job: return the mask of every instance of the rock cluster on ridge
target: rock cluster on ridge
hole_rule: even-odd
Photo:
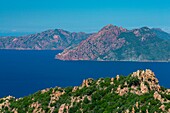
[[[143,112],[150,113],[170,113],[170,90],[160,86],[158,80],[155,75],[151,70],[147,69],[148,70],[139,70],[127,76],[116,75],[116,78],[100,78],[96,80],[92,79],[92,78],[84,80],[80,86],[61,88],[62,87],[49,88],[39,91],[34,94],[21,98],[17,99],[11,96],[5,97],[0,99],[0,112],[3,113],[9,112],[16,113],[39,113],[37,112],[46,113],[48,112],[53,113],[69,113],[82,112],[80,113],[89,112],[111,112],[120,113],[118,112],[129,113]]]

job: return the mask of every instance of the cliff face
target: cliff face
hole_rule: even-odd
[[[15,49],[32,50],[62,50],[71,45],[73,46],[79,43],[83,40],[90,36],[92,34],[88,34],[81,32],[77,33],[73,32],[73,33],[60,29],[54,29],[56,30],[52,30],[44,31],[45,32],[30,35],[18,37],[1,37],[0,40],[0,49]]]
[[[87,39],[81,42],[80,44],[73,48],[67,48],[61,53],[56,56],[57,59],[64,60],[89,60],[110,61],[169,61],[170,59],[170,41],[165,40],[161,38],[158,37],[161,35],[157,35],[153,30],[146,27],[141,28],[139,29],[129,30],[123,29],[123,28],[111,25],[107,25],[109,26],[106,26],[97,33],[91,36]]]
[[[45,89],[37,92],[29,96],[17,99],[11,96],[5,97],[0,99],[0,112],[5,113],[9,111],[13,113],[39,113],[37,112],[45,113],[49,112],[50,113],[60,113],[91,112],[110,112],[108,113],[114,112],[133,113],[137,112],[158,113],[162,112],[163,113],[170,113],[170,89],[167,89],[160,86],[158,80],[155,75],[152,71],[147,69],[148,70],[139,70],[133,73],[128,76],[122,76],[118,75],[114,78],[100,78],[96,80],[90,79],[83,80],[82,85],[73,87],[62,88],[58,87]]]

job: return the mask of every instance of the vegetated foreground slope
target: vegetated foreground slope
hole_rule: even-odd
[[[62,50],[71,45],[73,46],[79,43],[83,40],[90,36],[92,34],[87,34],[83,32],[75,33],[77,32],[71,32],[73,33],[60,29],[54,29],[56,30],[52,30],[44,31],[45,32],[29,35],[17,37],[0,37],[0,49],[10,49],[27,50]]]
[[[87,113],[85,112],[92,113],[119,113],[123,112],[124,113],[128,113],[132,112],[133,113],[137,112],[148,113],[170,113],[170,89],[163,88],[158,84],[158,80],[155,75],[152,71],[147,69],[146,71],[142,70],[139,70],[133,73],[128,76],[122,76],[118,75],[114,78],[100,78],[96,80],[90,79],[84,80],[81,86],[69,87],[64,88],[58,87],[45,89],[37,92],[34,94],[21,98],[17,99],[11,96],[5,97],[0,99],[0,112],[3,113],[11,112],[16,113],[69,113]]]
[[[109,24],[103,28],[97,33],[92,35],[88,38],[84,40],[78,45],[74,47],[70,47],[66,48],[63,52],[57,55],[56,56],[57,59],[64,60],[87,60],[108,61],[170,61],[170,41],[168,40],[163,39],[163,37],[166,34],[162,35],[160,32],[162,31],[156,32],[156,30],[145,27],[138,29],[128,30],[121,27],[114,26]]]

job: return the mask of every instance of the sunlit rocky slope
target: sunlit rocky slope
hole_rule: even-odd
[[[128,30],[124,28],[112,25],[109,24],[103,28],[97,33],[90,36],[85,40],[84,40],[78,45],[74,47],[70,47],[66,48],[63,52],[57,55],[56,56],[57,59],[64,60],[87,60],[108,61],[145,61],[156,61],[160,62],[162,61],[167,62],[165,61],[170,61],[170,40],[169,42],[170,35],[158,29],[151,29],[147,27],[143,27],[138,29]]]

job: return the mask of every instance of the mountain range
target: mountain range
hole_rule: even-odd
[[[65,60],[78,60],[113,61],[136,61],[149,62],[153,61],[164,62],[170,62],[170,34],[169,34],[158,28],[152,28],[144,27],[130,30],[120,27],[109,24],[101,29],[98,33],[90,33],[78,32],[80,33],[66,31],[61,29],[49,30],[39,33],[30,35],[15,37],[0,37],[0,49],[6,49],[29,50],[63,50],[63,52],[56,55],[56,59]]]
[[[84,40],[78,45],[74,47],[70,47],[66,48],[63,52],[57,55],[56,58],[62,60],[87,60],[108,61],[158,61],[170,61],[170,41],[168,37],[169,36],[170,38],[169,34],[157,29],[151,29],[147,27],[143,27],[138,29],[128,30],[121,27],[119,27],[112,25],[107,25],[98,32],[90,36],[85,40]]]
[[[0,99],[0,112],[3,113],[170,113],[170,89],[167,89],[159,85],[159,82],[154,73],[151,70],[148,69],[144,70],[139,70],[130,74],[127,76],[122,76],[118,75],[114,78],[100,78],[96,80],[91,78],[84,80],[80,86],[61,88],[62,87],[49,88],[42,90],[28,96],[23,97],[19,98],[16,98],[12,96],[8,96]]]

